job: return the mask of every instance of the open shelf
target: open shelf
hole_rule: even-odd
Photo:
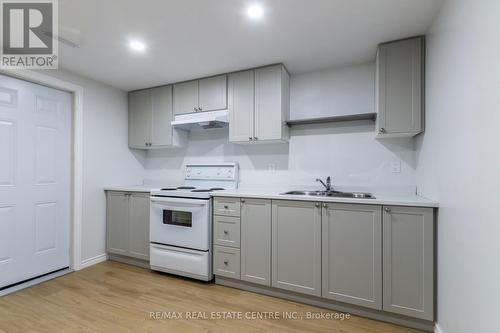
[[[315,124],[329,123],[338,122],[355,121],[364,120],[371,120],[375,121],[377,114],[375,113],[364,113],[360,114],[356,114],[338,116],[326,117],[311,118],[295,120],[290,120],[286,122],[288,126],[300,125]]]

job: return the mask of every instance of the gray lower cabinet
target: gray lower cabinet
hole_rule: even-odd
[[[316,296],[321,296],[321,204],[313,202],[297,201],[273,200],[272,207],[272,286],[283,289]]]
[[[214,245],[214,255],[213,260],[214,270],[214,274],[235,279],[240,279],[240,249],[223,246]]]
[[[108,191],[107,194],[107,252],[116,254],[125,255],[129,254],[129,193]]]
[[[271,286],[271,200],[263,199],[241,199],[241,280],[269,286]]]
[[[149,260],[149,249],[150,245],[149,236],[149,226],[150,204],[150,197],[149,193],[134,193],[129,196],[129,256],[145,260]]]
[[[107,252],[110,253],[145,260],[149,260],[149,193],[133,193],[127,192],[107,191]]]
[[[383,256],[384,266],[383,271],[384,275],[383,288],[383,310],[426,320],[434,320],[434,264],[433,260],[434,232],[433,209],[429,208],[390,206],[384,206],[383,219]]]
[[[323,205],[322,220],[322,296],[329,299],[382,310],[382,211],[381,206],[371,205],[324,203]]]

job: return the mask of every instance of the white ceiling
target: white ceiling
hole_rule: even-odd
[[[60,43],[60,63],[61,67],[125,90],[137,89],[273,63],[283,62],[291,73],[300,73],[330,67],[368,61],[374,58],[377,44],[381,42],[425,33],[442,4],[442,0],[256,0],[252,2],[238,0],[59,0],[59,19],[62,35],[81,43],[81,48],[71,48]],[[251,21],[245,14],[245,9],[250,3],[261,3],[265,9],[264,17],[259,21]],[[147,51],[142,54],[132,52],[127,46],[131,39],[143,40],[147,46]]]

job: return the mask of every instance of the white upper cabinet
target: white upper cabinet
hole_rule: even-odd
[[[286,122],[289,116],[289,75],[283,65],[276,65],[230,74],[229,81],[229,141],[234,143],[285,142],[289,141],[289,130]]]
[[[172,128],[171,123],[173,119],[172,104],[172,86],[161,87],[136,91],[129,93],[129,147],[137,149],[146,149],[176,147],[182,146],[186,143],[187,136],[186,132],[182,130]]]
[[[225,109],[227,108],[227,74],[203,79],[199,79],[199,111],[211,111]]]
[[[221,110],[227,108],[227,75],[221,75],[197,80],[174,84],[174,93],[173,102],[174,114],[177,115],[197,112]]]
[[[380,45],[377,52],[376,83],[376,106],[378,114],[377,123],[378,137],[412,137],[424,131],[423,118],[423,87],[424,41],[423,37],[402,40]]]

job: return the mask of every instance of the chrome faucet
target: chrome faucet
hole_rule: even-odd
[[[326,189],[327,193],[328,192],[332,191],[331,181],[331,177],[329,175],[326,180],[326,185],[321,179],[317,178],[316,181],[321,183]]]

